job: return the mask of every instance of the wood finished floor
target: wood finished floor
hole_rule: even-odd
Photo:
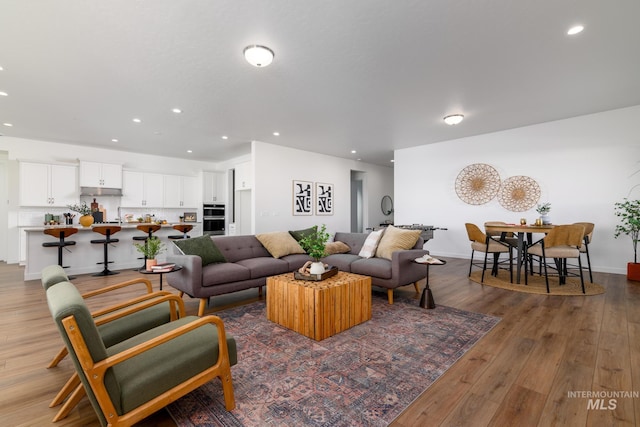
[[[513,292],[483,286],[467,280],[468,260],[448,259],[448,264],[431,269],[431,283],[436,303],[471,311],[498,316],[503,320],[485,337],[443,375],[392,423],[393,427],[432,426],[640,426],[640,398],[617,398],[615,410],[588,409],[588,399],[567,397],[570,391],[621,391],[640,392],[640,283],[627,281],[624,275],[594,273],[594,280],[607,288],[604,295],[585,297],[554,297]],[[44,293],[39,281],[23,282],[23,268],[0,263],[0,418],[2,426],[99,426],[95,413],[85,398],[67,418],[55,424],[50,422],[58,408],[48,408],[48,403],[70,375],[73,368],[68,358],[52,369],[45,369],[48,363],[61,346],[62,342],[47,309]],[[82,292],[141,276],[133,271],[124,271],[118,275],[105,278],[79,276],[74,282]],[[215,299],[211,313],[228,306],[255,300],[258,292],[251,290]],[[145,426],[175,426],[165,411],[160,411],[139,424]],[[197,300],[185,300],[188,314],[197,313]],[[106,303],[128,297],[126,292],[101,302]],[[397,291],[413,296],[415,290],[410,286]],[[158,277],[153,277],[154,285],[158,289]]]

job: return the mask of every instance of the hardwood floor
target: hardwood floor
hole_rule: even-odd
[[[448,259],[446,265],[431,269],[431,285],[436,303],[466,310],[499,316],[502,320],[494,329],[444,374],[392,423],[392,427],[427,426],[640,426],[640,397],[604,398],[602,410],[587,406],[600,404],[600,400],[570,396],[571,392],[640,392],[640,283],[627,281],[624,275],[594,273],[594,280],[607,288],[604,295],[585,297],[557,297],[519,293],[482,286],[467,279],[468,260]],[[0,418],[4,426],[49,426],[58,408],[48,408],[49,402],[74,370],[69,359],[64,359],[57,368],[45,369],[48,363],[63,344],[48,311],[43,290],[39,281],[23,282],[23,268],[0,263]],[[95,413],[85,398],[67,418],[54,425],[59,426],[99,426]],[[135,271],[124,271],[119,275],[102,278],[80,276],[73,281],[82,292],[140,276]],[[251,290],[213,299],[214,306],[208,313],[257,299],[257,291]],[[174,426],[166,412],[161,411],[139,424],[145,426]],[[197,313],[198,301],[186,298],[187,313]],[[100,302],[107,303],[126,298],[131,294],[124,292]],[[413,286],[396,291],[414,295]],[[158,279],[154,277],[154,287],[158,288]]]

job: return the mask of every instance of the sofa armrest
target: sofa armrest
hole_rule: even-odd
[[[172,263],[182,266],[180,271],[170,273],[165,276],[167,281],[172,287],[193,297],[200,297],[199,291],[202,287],[202,260],[200,256],[194,255],[171,254],[166,256],[166,261]]]
[[[392,253],[392,276],[395,282],[401,285],[409,284],[426,277],[426,268],[422,265],[414,262],[415,259],[429,253],[427,250],[421,249],[411,249],[409,250],[400,250]]]

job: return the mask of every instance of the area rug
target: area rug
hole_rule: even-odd
[[[508,271],[500,270],[497,277],[492,276],[488,270],[485,274],[484,281],[482,284],[498,288],[514,291],[536,294],[574,296],[596,295],[605,293],[605,288],[601,285],[593,283],[587,281],[588,273],[585,278],[585,294],[583,294],[579,278],[569,277],[565,285],[559,285],[558,277],[549,276],[549,294],[547,294],[545,280],[544,276],[534,275],[528,277],[528,285],[524,285],[524,270],[522,273],[520,284],[515,283],[515,270],[514,273],[514,284],[510,283]],[[481,278],[482,270],[472,272],[470,279],[475,282],[481,283]]]
[[[371,320],[318,342],[266,320],[265,302],[258,302],[216,313],[224,320],[226,330],[235,337],[238,347],[238,364],[232,367],[236,409],[230,412],[225,411],[220,381],[216,379],[168,406],[168,410],[178,426],[387,426],[430,385],[499,322],[499,318],[440,306],[430,310],[420,308],[417,300],[397,298],[393,305],[388,305],[385,294],[373,295]]]

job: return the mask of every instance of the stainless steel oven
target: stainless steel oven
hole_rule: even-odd
[[[213,235],[225,235],[225,204],[203,204],[203,233]]]

